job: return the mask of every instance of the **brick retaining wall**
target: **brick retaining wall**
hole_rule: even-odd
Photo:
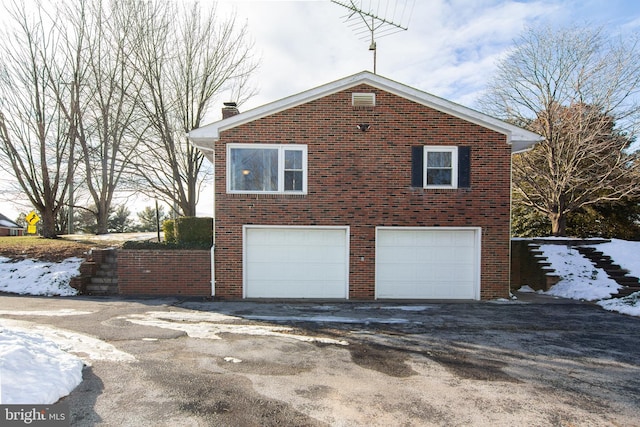
[[[209,250],[131,250],[123,249],[118,251],[118,281],[120,294],[127,295],[173,295],[196,296],[211,296],[211,254]]]

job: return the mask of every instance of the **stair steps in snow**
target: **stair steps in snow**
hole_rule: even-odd
[[[612,297],[622,297],[640,291],[640,279],[634,276],[629,275],[629,271],[614,263],[611,257],[596,249],[596,248],[585,246],[578,246],[577,251],[590,260],[593,264],[595,266],[602,269],[607,273],[608,277],[617,282],[622,287],[617,294],[612,295]]]

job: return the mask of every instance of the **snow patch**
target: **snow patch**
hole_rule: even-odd
[[[0,328],[0,404],[53,404],[62,397],[68,395],[82,380],[83,362],[77,357],[62,350],[54,343],[41,336],[21,331]]]
[[[305,342],[315,342],[340,345],[349,345],[346,341],[329,338],[295,334],[293,328],[283,326],[263,325],[254,325],[227,323],[220,323],[243,319],[238,317],[209,312],[196,313],[184,312],[147,312],[143,314],[137,314],[121,317],[121,319],[140,325],[169,329],[184,332],[190,337],[195,338],[219,340],[221,334],[234,334],[260,336],[273,336],[292,339]],[[252,317],[243,317],[249,319]]]
[[[77,294],[77,290],[69,286],[71,278],[79,275],[79,268],[84,259],[78,258],[71,258],[59,263],[38,261],[29,259],[12,262],[9,258],[0,258],[0,291],[8,293],[53,296],[71,296]]]
[[[0,319],[0,325],[15,331],[40,337],[56,344],[59,349],[74,354],[78,357],[83,360],[86,365],[91,366],[91,362],[100,360],[105,361],[113,361],[132,362],[136,360],[135,357],[128,353],[120,351],[112,345],[96,338],[87,335],[43,325],[35,324],[30,322],[8,319]]]
[[[596,303],[601,306],[606,310],[613,311],[633,316],[640,316],[640,292],[636,292],[628,296],[621,298],[603,300]]]
[[[541,245],[540,248],[557,273],[562,279],[544,294],[567,298],[591,301],[609,298],[619,290],[620,286],[616,282],[608,277],[605,271],[595,266],[574,248],[563,245]]]

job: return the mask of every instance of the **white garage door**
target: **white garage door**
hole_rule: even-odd
[[[305,227],[293,228],[284,228],[245,226],[244,241],[244,286],[246,298],[335,298],[344,299],[348,298],[348,228]]]
[[[479,299],[479,276],[480,230],[475,228],[429,228],[379,227],[376,234],[376,297],[382,299]]]

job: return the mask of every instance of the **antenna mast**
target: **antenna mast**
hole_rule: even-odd
[[[363,1],[361,0],[359,7],[354,0],[331,0],[332,2],[349,10],[349,14],[344,17],[346,23],[353,28],[359,38],[362,39],[370,38],[369,50],[373,52],[373,71],[376,75],[377,51],[375,36],[378,30],[377,37],[381,37],[399,32],[408,30],[408,24],[415,4],[415,0],[396,0],[392,13],[394,15],[390,18],[385,18],[381,16],[380,12],[382,8],[379,0],[375,8],[372,1],[369,2],[369,7],[365,10],[362,6]],[[385,13],[389,12],[390,2],[386,2]],[[399,8],[403,10],[398,11],[399,2],[404,4]],[[407,15],[408,3],[412,3]],[[406,24],[402,24],[402,20],[406,20]]]

